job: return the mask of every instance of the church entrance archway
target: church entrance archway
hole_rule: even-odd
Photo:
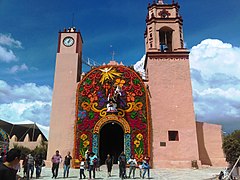
[[[99,146],[100,144],[99,152],[101,163],[102,164],[104,164],[107,156],[107,154],[109,154],[114,157],[114,163],[118,163],[117,162],[118,157],[123,150],[124,152],[124,133],[123,129],[119,124],[114,122],[111,122],[106,124],[101,128],[100,133]]]

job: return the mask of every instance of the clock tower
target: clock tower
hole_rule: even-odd
[[[75,28],[69,28],[67,31],[65,28],[63,32],[59,32],[55,71],[54,84],[52,100],[52,109],[50,123],[50,128],[49,135],[47,159],[50,161],[56,150],[59,150],[61,155],[66,155],[69,150],[72,153],[74,146],[74,141],[73,143],[74,135],[75,109],[76,99],[76,94],[77,84],[80,80],[82,61],[82,40],[81,33],[77,32]]]
[[[190,75],[189,60],[189,51],[184,48],[183,31],[183,20],[179,13],[179,5],[173,1],[171,4],[165,4],[163,0],[159,0],[157,3],[149,4],[146,22],[145,40],[146,54],[145,69],[148,79],[147,83],[150,94],[151,94],[150,101],[152,124],[152,159],[154,167],[190,167],[192,162],[199,163],[198,143],[197,138],[196,125],[193,104],[192,91]]]

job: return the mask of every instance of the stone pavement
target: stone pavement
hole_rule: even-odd
[[[214,179],[214,180],[218,179],[217,176],[223,168],[203,167],[205,168],[199,169],[151,169],[150,172],[150,179],[163,180],[209,180]],[[119,172],[118,169],[118,165],[114,165],[112,173],[112,177],[107,178],[107,172],[106,167],[107,166],[103,165],[100,171],[96,171],[96,178],[94,179],[104,179],[108,180],[115,179],[120,179],[118,176]],[[49,168],[43,168],[42,171],[41,177],[38,179],[50,180],[52,176],[51,169]],[[70,177],[65,179],[73,180],[75,179],[79,179],[79,169],[70,169]],[[63,176],[63,169],[59,167],[59,171],[57,179],[64,179]],[[140,179],[139,170],[140,169],[136,169],[135,175],[135,179]],[[85,174],[88,178],[88,171],[85,170]],[[127,176],[129,172],[127,168]],[[33,179],[35,179],[35,171]],[[19,175],[22,175],[22,172],[20,172]]]

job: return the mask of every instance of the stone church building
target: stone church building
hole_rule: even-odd
[[[113,62],[106,65],[94,67],[82,77],[82,38],[81,33],[72,28],[59,33],[58,48],[57,52],[51,115],[48,151],[48,161],[58,149],[63,157],[70,151],[73,157],[73,167],[79,167],[79,162],[84,156],[87,149],[98,155],[103,163],[108,153],[114,156],[115,162],[120,153],[124,151],[128,159],[132,154],[140,162],[144,156],[150,156],[152,168],[170,168],[174,167],[187,168],[204,165],[217,166],[225,166],[226,164],[222,148],[222,139],[221,126],[195,121],[189,63],[189,51],[184,47],[183,30],[183,20],[179,13],[179,3],[166,4],[160,0],[149,5],[146,21],[146,29],[144,34],[146,57],[144,67],[145,75],[143,76],[132,68]]]

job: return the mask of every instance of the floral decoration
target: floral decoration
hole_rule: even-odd
[[[135,157],[137,160],[137,161],[141,161],[142,157],[143,157],[144,149],[143,135],[140,133],[138,133],[135,137],[133,141],[134,141],[135,149],[134,147]]]
[[[127,122],[131,129],[131,133],[129,135],[130,142],[129,140],[131,154],[134,154],[139,160],[144,152],[147,152],[148,144],[148,132],[149,130],[147,116],[147,93],[145,93],[145,86],[140,76],[134,70],[124,66],[115,66],[105,65],[93,69],[87,74],[84,77],[78,85],[77,94],[76,120],[75,137],[75,144],[77,145],[75,151],[75,157],[81,158],[87,149],[92,150],[92,143],[93,129],[96,124],[102,117],[107,115],[106,108],[107,110],[108,96],[115,93],[117,87],[120,92],[116,99],[117,103],[118,116],[125,116],[123,117]],[[80,133],[80,137],[76,135]],[[97,143],[94,147],[99,145]]]
[[[85,152],[89,149],[90,141],[89,135],[86,134],[88,133],[83,133],[81,134],[79,140],[80,138],[79,151],[79,158],[81,161],[82,157],[86,156],[85,155]]]

